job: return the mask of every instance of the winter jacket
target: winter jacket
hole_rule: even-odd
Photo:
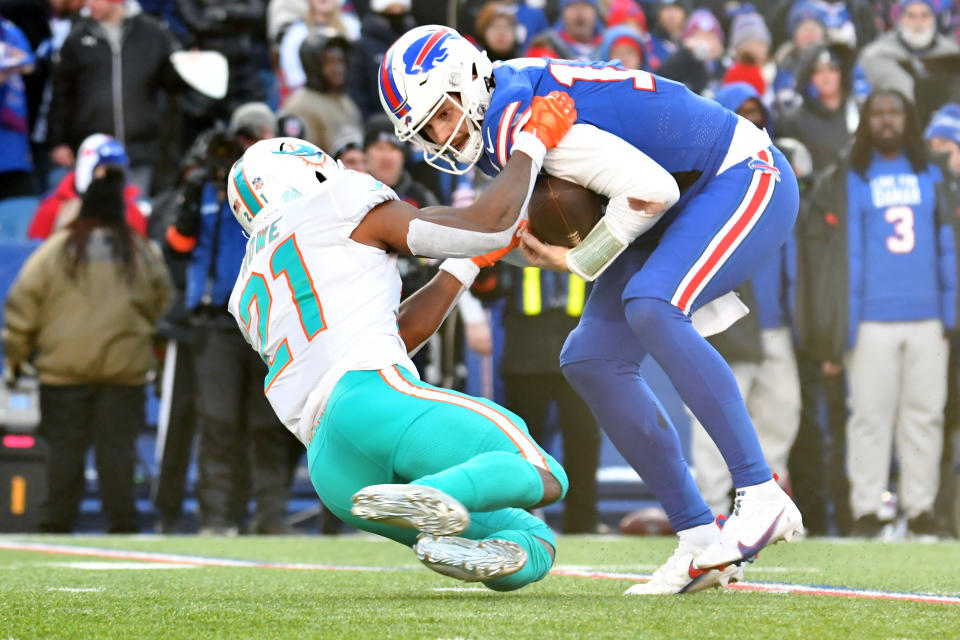
[[[815,172],[822,170],[838,160],[848,147],[859,120],[859,108],[853,97],[853,54],[843,45],[820,45],[809,46],[801,55],[795,89],[802,99],[801,104],[778,121],[777,135],[796,139],[805,145],[810,152]],[[816,60],[827,49],[831,50],[841,59],[841,70],[843,94],[843,100],[838,110],[830,110],[812,94],[810,80]]]
[[[839,362],[856,337],[850,332],[859,322],[851,316],[856,306],[851,296],[848,197],[848,177],[851,170],[848,159],[845,158],[821,175],[813,189],[808,210],[798,218],[796,230],[797,244],[796,326],[804,351],[814,360]],[[953,253],[941,252],[937,259],[939,272],[954,272],[954,288],[956,281],[957,262]],[[941,189],[938,195],[937,225],[949,224],[950,219],[944,212]],[[949,325],[958,309],[940,309],[945,325]],[[951,298],[956,308],[956,295]]]
[[[914,92],[914,76],[908,71],[918,59],[960,52],[960,48],[954,40],[938,33],[930,47],[923,50],[911,50],[895,30],[879,37],[861,51],[860,62],[870,83],[874,88],[895,89],[907,96],[913,103],[917,102]]]
[[[109,133],[123,144],[133,165],[153,164],[156,159],[157,142],[162,132],[160,125],[165,108],[160,92],[185,90],[186,85],[173,68],[168,58],[177,46],[168,30],[151,17],[141,13],[126,16],[123,22],[120,51],[113,51],[105,32],[97,21],[85,17],[77,21],[62,46],[54,73],[48,142],[53,146],[67,144],[76,150],[85,138],[94,133]]]
[[[72,221],[79,212],[80,197],[75,188],[75,172],[71,171],[61,180],[56,189],[42,201],[34,215],[27,233],[30,239],[46,239],[54,232]],[[141,211],[137,203],[140,193],[139,188],[129,182],[124,189],[124,198],[126,209],[125,217],[128,225],[141,235],[146,235],[147,227],[147,219]]]
[[[28,258],[10,289],[4,306],[2,338],[4,355],[15,369],[32,357],[42,383],[57,385],[80,384],[144,384],[148,371],[155,366],[152,343],[155,323],[166,304],[170,288],[167,271],[161,258],[143,237],[133,235],[136,268],[133,281],[129,283],[119,271],[106,230],[97,228],[90,236],[87,246],[88,263],[78,271],[76,279],[68,277],[65,245],[70,233],[66,229],[55,233]]]

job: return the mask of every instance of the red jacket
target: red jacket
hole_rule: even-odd
[[[61,181],[55,190],[40,203],[28,230],[28,237],[32,239],[45,239],[51,235],[55,228],[58,214],[65,203],[75,200],[80,198],[75,189],[74,172],[70,171]],[[139,188],[132,184],[127,184],[124,191],[124,198],[126,206],[126,223],[141,235],[145,236],[147,229],[147,220],[136,203],[137,198],[140,194]]]

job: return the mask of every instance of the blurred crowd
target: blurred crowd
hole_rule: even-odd
[[[753,313],[711,342],[733,367],[772,468],[793,493],[811,533],[861,536],[958,535],[960,471],[956,241],[960,224],[960,2],[948,0],[780,0],[752,3],[718,0],[457,0],[0,0],[0,241],[45,240],[22,269],[3,306],[3,351],[8,385],[27,372],[40,379],[41,429],[51,451],[44,531],[71,531],[82,495],[84,452],[94,446],[104,510],[111,532],[139,529],[132,491],[135,437],[144,429],[143,397],[151,380],[160,391],[157,450],[159,474],[152,492],[162,532],[179,530],[188,468],[195,456],[201,532],[287,533],[287,497],[302,448],[277,420],[261,392],[266,366],[247,346],[225,309],[247,242],[226,204],[225,184],[233,161],[255,141],[280,135],[307,138],[356,171],[368,171],[416,206],[469,203],[487,181],[476,172],[451,177],[426,166],[419,151],[398,139],[380,106],[377,75],[382,56],[395,39],[419,23],[453,25],[496,61],[526,56],[611,61],[676,80],[767,130],[790,159],[801,184],[801,208],[794,239],[739,292]],[[455,316],[415,361],[427,381],[494,398],[525,418],[538,440],[558,431],[571,484],[561,528],[568,533],[597,530],[596,476],[600,437],[591,413],[560,374],[557,357],[589,294],[589,285],[573,275],[500,265],[483,273]],[[717,514],[729,512],[732,483],[717,450],[694,419],[690,461],[702,491]],[[406,258],[400,262],[406,295],[427,281],[435,266]],[[200,62],[202,52],[216,52],[226,67]],[[338,524],[327,513],[322,530],[335,533]]]

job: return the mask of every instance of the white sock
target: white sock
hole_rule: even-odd
[[[713,522],[706,524],[697,526],[678,532],[678,536],[681,544],[699,549],[704,549],[719,539],[720,535],[720,528]]]
[[[750,490],[754,495],[765,496],[777,496],[783,491],[772,476],[769,480],[759,484],[742,487],[737,488],[737,491]]]

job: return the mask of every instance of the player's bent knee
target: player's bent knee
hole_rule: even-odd
[[[542,498],[533,508],[537,508],[551,504],[560,500],[565,496],[568,484],[565,472],[560,467],[559,471],[551,470],[538,469],[543,486],[543,494]]]

